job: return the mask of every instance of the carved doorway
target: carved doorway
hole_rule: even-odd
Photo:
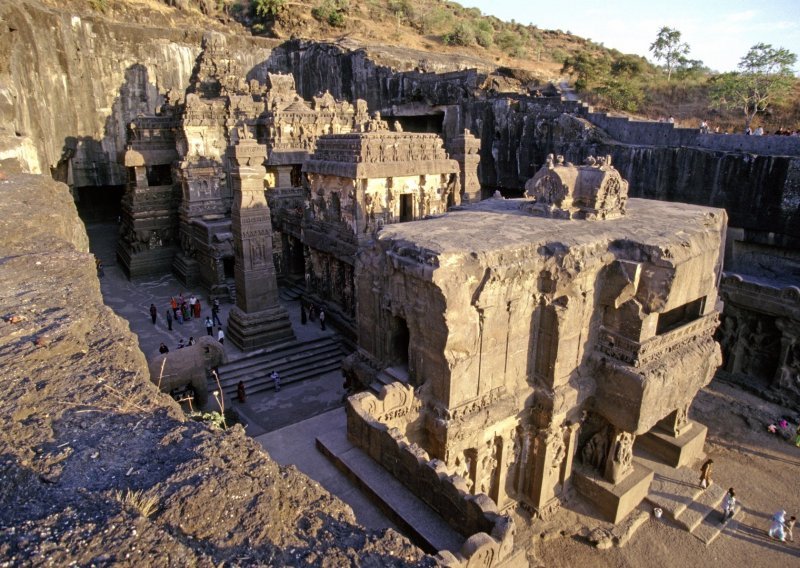
[[[410,334],[405,318],[392,316],[389,336],[388,353],[388,359],[391,366],[399,366],[408,369],[409,356]]]
[[[413,194],[400,194],[400,222],[405,222],[413,220]]]

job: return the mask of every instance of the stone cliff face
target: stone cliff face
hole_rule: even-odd
[[[182,93],[186,88],[200,48],[203,30],[157,28],[113,22],[96,14],[78,15],[52,10],[31,2],[0,4],[0,93],[0,122],[7,126],[0,134],[7,146],[26,144],[25,159],[30,163],[37,163],[44,173],[53,167],[55,178],[78,185],[117,185],[126,183],[128,177],[118,163],[118,155],[125,150],[126,125],[138,114],[151,114],[163,103],[165,94],[172,88]],[[260,63],[268,59],[269,41],[231,37],[230,41],[243,68],[256,73]],[[36,156],[30,155],[33,148],[38,152]]]
[[[55,565],[220,565],[224,564],[295,565],[348,565],[413,566],[433,564],[396,532],[371,533],[359,528],[349,508],[292,467],[280,467],[239,427],[226,431],[212,430],[200,423],[186,422],[178,406],[151,383],[144,357],[126,323],[104,305],[86,235],[66,186],[36,175],[12,175],[0,180],[0,288],[0,366],[4,370],[0,409],[6,420],[0,434],[0,557],[12,565],[40,564],[45,559]],[[145,511],[143,500],[152,499],[152,511]]]

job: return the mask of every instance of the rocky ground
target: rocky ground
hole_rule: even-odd
[[[0,432],[0,565],[211,565],[414,566],[433,563],[395,531],[367,532],[356,524],[350,508],[292,467],[280,467],[239,427],[226,431],[214,430],[204,424],[186,421],[176,404],[149,382],[146,362],[127,323],[104,306],[86,236],[66,187],[39,175],[2,175],[0,186],[0,366],[4,369],[0,413],[7,418]]]

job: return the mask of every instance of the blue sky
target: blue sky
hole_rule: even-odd
[[[800,0],[693,0],[645,1],[623,0],[568,0],[556,3],[536,0],[456,0],[464,6],[477,7],[483,12],[507,21],[512,19],[524,24],[532,24],[544,29],[561,29],[627,53],[635,53],[652,59],[648,50],[660,27],[665,25],[682,31],[682,40],[690,44],[689,58],[702,60],[708,67],[720,71],[734,70],[740,59],[751,46],[759,42],[769,43],[776,47],[785,47],[800,57]],[[794,70],[800,70],[800,63]]]

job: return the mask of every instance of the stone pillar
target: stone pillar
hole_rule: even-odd
[[[561,479],[561,469],[567,453],[562,430],[553,423],[547,428],[542,430],[536,435],[535,450],[533,457],[533,468],[534,474],[531,484],[529,497],[541,517],[545,518],[559,506],[557,494],[557,489]]]
[[[460,201],[468,203],[480,201],[482,197],[480,183],[478,177],[478,167],[480,160],[480,140],[471,134],[467,128],[463,133],[451,140],[447,147],[451,158],[457,161],[460,169],[461,191]],[[457,205],[460,199],[455,199]]]
[[[292,169],[292,165],[280,165],[276,167],[276,188],[288,188],[293,186],[291,176]]]
[[[249,138],[244,138],[227,150],[234,193],[234,202],[231,216],[235,255],[236,306],[231,310],[228,322],[228,335],[231,341],[242,350],[252,350],[272,343],[293,339],[294,335],[286,312],[279,302],[276,276],[273,262],[271,217],[263,189],[264,169],[262,165],[266,155],[266,147]]]

